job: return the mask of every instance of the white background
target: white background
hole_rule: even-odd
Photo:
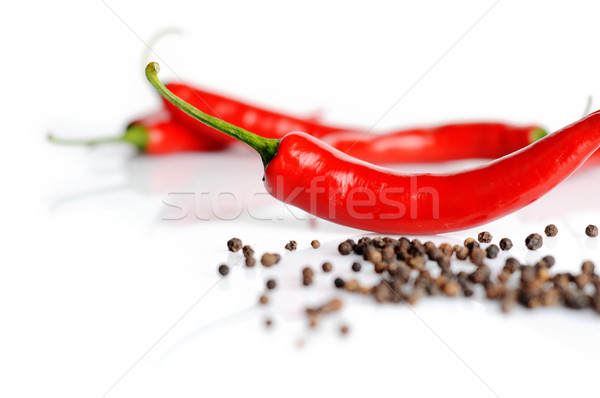
[[[362,233],[318,221],[315,227],[264,195],[251,205],[257,214],[275,219],[257,222],[245,213],[235,220],[168,220],[168,193],[208,190],[210,200],[226,190],[245,200],[263,191],[259,159],[249,153],[193,154],[155,158],[136,157],[120,145],[94,150],[52,147],[43,140],[47,132],[76,137],[116,134],[133,118],[160,106],[158,98],[143,77],[145,43],[163,28],[180,27],[184,34],[167,36],[155,46],[165,80],[181,78],[215,90],[300,115],[322,113],[325,121],[370,127],[401,98],[375,129],[469,119],[498,119],[521,123],[541,123],[552,131],[576,120],[583,112],[588,94],[600,98],[599,9],[595,1],[554,2],[501,0],[491,9],[493,1],[347,2],[215,1],[59,1],[3,4],[0,16],[2,75],[0,160],[3,180],[0,264],[0,396],[122,397],[143,396],[224,396],[395,395],[527,396],[594,395],[600,368],[600,318],[590,311],[574,312],[559,308],[501,314],[497,304],[480,299],[426,299],[413,308],[375,305],[370,299],[345,297],[345,311],[308,332],[302,309],[336,295],[330,284],[334,275],[347,275],[351,258],[341,258],[334,252],[339,241]],[[577,270],[583,258],[600,261],[599,244],[582,233],[588,222],[600,223],[600,169],[582,170],[541,200],[515,214],[481,228],[435,239],[457,241],[486,228],[498,239],[509,235],[516,244],[512,254],[527,262],[549,253],[558,257],[557,270]],[[290,238],[299,241],[299,252],[287,253],[278,268],[247,271],[238,264],[227,279],[219,281],[215,268],[222,262],[237,263],[240,256],[226,252],[225,242],[234,235],[255,246],[257,252],[280,251]],[[525,253],[523,237],[551,222],[558,224],[561,233],[536,253]],[[319,266],[326,258],[335,264],[332,276],[317,273],[316,286],[305,290],[298,285],[301,266]],[[268,309],[255,305],[269,274],[281,283]],[[401,166],[410,171],[466,166],[467,162],[448,166]],[[336,329],[348,323],[352,333],[342,339]],[[262,324],[268,314],[276,323],[268,332]],[[315,237],[324,244],[317,252],[308,246]],[[504,256],[490,265],[501,266]]]

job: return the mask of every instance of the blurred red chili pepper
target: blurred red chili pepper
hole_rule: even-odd
[[[334,132],[350,130],[344,127],[323,125],[310,119],[304,119],[272,111],[234,99],[183,84],[171,83],[166,86],[174,94],[206,113],[239,126],[256,131],[260,135],[267,138],[281,138],[290,131],[303,131],[318,137]],[[165,106],[175,120],[193,131],[198,131],[205,139],[226,144],[233,144],[236,140],[211,128],[204,125],[175,107],[169,101],[164,101]]]
[[[449,124],[435,127],[409,129],[392,133],[382,134],[364,133],[357,131],[333,133],[322,137],[322,140],[337,149],[359,159],[378,164],[393,163],[405,163],[436,162],[472,158],[493,159],[498,158],[522,148],[545,136],[546,132],[538,126],[515,126],[504,123],[482,122]]]
[[[128,143],[136,147],[139,152],[151,155],[158,155],[188,151],[213,151],[223,149],[225,145],[209,140],[202,139],[194,132],[173,121],[167,113],[155,113],[144,118],[139,119],[131,123],[126,129],[123,135],[112,137],[93,139],[67,139],[57,138],[51,135],[48,136],[49,141],[57,144],[64,145],[93,146],[106,143],[123,142]]]
[[[364,134],[362,129],[331,126],[269,110],[237,100],[184,84],[170,83],[165,86],[177,96],[205,113],[218,118],[267,138],[281,138],[290,131],[301,131],[320,138],[336,148],[361,159],[377,163],[395,163],[434,162],[468,158],[496,158],[518,150],[547,134],[540,126],[516,126],[498,122],[460,123],[430,128],[401,130],[380,134]],[[165,106],[173,118],[207,140],[228,144],[235,142],[232,138],[204,125],[183,112],[168,101],[164,100]]]
[[[289,133],[279,140],[265,138],[201,112],[169,91],[158,79],[158,64],[150,63],[146,68],[146,77],[162,95],[176,106],[200,121],[247,144],[259,153],[265,167],[264,181],[267,191],[276,198],[322,218],[347,226],[383,233],[402,234],[424,234],[448,232],[477,226],[508,214],[532,203],[578,169],[592,153],[600,147],[600,110],[544,138],[529,146],[479,168],[448,174],[428,174],[408,175],[373,165],[348,156],[313,137],[303,133]]]

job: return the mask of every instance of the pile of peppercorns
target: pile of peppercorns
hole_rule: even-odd
[[[493,237],[488,231],[479,233],[477,239],[467,238],[461,246],[447,243],[436,244],[430,241],[422,242],[418,239],[379,237],[362,237],[356,242],[351,239],[341,242],[337,250],[342,256],[359,255],[372,266],[372,270],[380,276],[380,282],[371,286],[364,286],[356,279],[334,278],[334,287],[348,292],[371,296],[379,303],[397,303],[414,304],[420,299],[427,296],[472,297],[477,289],[482,289],[487,299],[500,301],[503,312],[508,312],[517,304],[530,308],[560,304],[573,309],[591,308],[600,314],[600,276],[595,273],[595,265],[590,261],[583,262],[580,273],[549,273],[555,263],[554,256],[547,255],[534,264],[522,264],[513,257],[508,257],[499,272],[493,273],[485,261],[497,258],[500,251],[511,251],[514,242],[507,238],[501,239],[497,245],[492,243]],[[316,308],[306,308],[311,327],[315,326],[319,316],[337,311],[342,308],[342,302],[336,298]],[[240,239],[234,238],[227,242],[228,249],[233,252],[242,250],[247,268],[255,266],[254,251],[249,245],[243,246]],[[525,246],[530,250],[536,250],[543,246],[543,236],[533,232],[525,240]],[[302,286],[311,286],[316,272],[308,266],[302,269],[300,281]],[[274,253],[264,253],[260,261],[264,267],[270,267],[281,261],[281,255]],[[275,279],[268,279],[265,292],[258,300],[263,305],[269,302],[268,293],[277,287]],[[451,265],[453,257],[466,264],[469,269],[455,272]],[[544,230],[545,236],[554,237],[559,233],[557,227],[551,223]],[[591,237],[598,237],[598,227],[589,224],[584,233]],[[360,261],[354,261],[351,266],[353,273],[359,273],[364,268]],[[324,262],[321,267],[323,273],[333,272],[332,262]],[[223,263],[218,270],[223,277],[229,274],[229,267]],[[297,241],[291,241],[285,245],[285,249],[292,251],[297,249]],[[310,245],[315,249],[320,248],[320,242],[314,239]],[[265,324],[270,327],[272,320],[267,318]],[[343,325],[343,334],[348,333],[348,327]],[[479,244],[488,244],[484,250]]]
[[[346,281],[336,279],[335,286],[349,291],[372,295],[377,302],[389,302],[414,304],[422,297],[439,295],[472,297],[477,286],[482,287],[488,300],[500,300],[502,311],[507,312],[517,303],[529,308],[563,303],[566,307],[576,309],[591,308],[600,313],[600,276],[595,273],[595,265],[589,260],[582,264],[580,274],[565,273],[549,274],[555,263],[554,256],[546,256],[533,265],[522,264],[513,257],[508,258],[500,272],[494,275],[485,260],[496,258],[500,250],[510,250],[514,244],[507,238],[500,240],[500,248],[493,243],[484,250],[480,247],[480,243],[491,243],[493,236],[488,232],[481,232],[476,240],[468,237],[462,245],[441,244],[437,246],[431,241],[423,243],[417,239],[370,238],[364,237],[356,242],[348,239],[339,245],[338,250],[341,255],[357,254],[372,264],[374,272],[381,275],[380,283],[371,287],[361,286],[355,279]],[[471,271],[454,272],[450,266],[453,255],[459,260],[469,260],[475,268]],[[544,244],[541,234],[533,233],[526,238],[525,245],[530,250],[537,250]],[[428,260],[435,262],[440,270],[435,278],[426,266]],[[545,230],[546,236],[556,236],[558,231],[555,225],[548,225]],[[597,227],[591,225],[586,228],[586,234],[591,237],[597,237]]]

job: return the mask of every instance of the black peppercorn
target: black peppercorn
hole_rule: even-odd
[[[500,248],[504,251],[510,250],[513,246],[513,245],[512,241],[508,238],[502,238],[500,242]]]
[[[331,263],[330,262],[326,262],[322,264],[322,270],[327,273],[332,271],[333,267]]]
[[[558,228],[553,224],[549,224],[549,225],[545,227],[545,231],[546,236],[551,237],[552,237],[556,236],[558,232]]]
[[[586,235],[589,237],[597,237],[599,232],[598,227],[595,225],[588,225],[585,230]]]
[[[254,250],[248,245],[246,245],[242,247],[242,252],[244,256],[253,256],[254,254]]]
[[[344,288],[345,284],[344,280],[340,278],[336,278],[334,281],[334,284],[336,288]]]
[[[589,276],[593,275],[594,273],[595,266],[593,262],[588,260],[588,261],[583,262],[582,266],[581,267],[582,273]]]
[[[272,253],[265,253],[261,258],[261,264],[265,267],[270,267],[276,264],[280,261],[280,255]]]
[[[255,258],[250,256],[246,256],[245,259],[245,263],[246,267],[250,268],[255,266],[256,264],[256,260]]]
[[[275,280],[273,279],[269,279],[266,283],[266,285],[267,289],[271,290],[275,289],[277,284]]]
[[[227,243],[228,250],[232,252],[236,252],[239,251],[240,248],[242,248],[242,242],[240,239],[236,238],[231,238]]]
[[[478,247],[476,247],[471,250],[470,259],[473,264],[480,265],[483,263],[484,259],[486,256],[486,252],[482,249]]]
[[[478,241],[481,243],[489,243],[491,242],[493,237],[489,232],[485,231],[478,234]]]
[[[543,239],[540,234],[534,233],[528,236],[525,241],[526,247],[530,250],[536,250],[542,247],[543,243]]]
[[[339,254],[346,255],[350,254],[353,250],[353,246],[350,242],[346,241],[344,242],[342,242],[338,247]]]
[[[218,267],[218,273],[223,276],[229,275],[228,274],[230,270],[229,266],[225,265],[227,264],[223,264]]]
[[[285,249],[290,250],[288,251],[293,251],[297,249],[297,242],[293,240],[291,240],[285,245]]]
[[[352,265],[352,271],[357,272],[359,272],[360,271],[362,266],[361,265],[360,263],[356,262],[355,261]]]
[[[496,258],[499,252],[499,247],[493,244],[486,248],[486,253],[487,257],[491,259]]]

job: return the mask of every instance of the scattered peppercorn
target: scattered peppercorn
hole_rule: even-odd
[[[267,289],[272,290],[276,288],[277,284],[275,280],[273,279],[269,279],[266,283],[266,285]]]
[[[470,281],[476,284],[483,284],[484,282],[488,281],[491,273],[490,268],[485,265],[481,265],[472,273],[469,276]]]
[[[360,286],[357,280],[355,279],[351,279],[353,280],[345,281],[344,288],[346,290],[350,292],[355,292],[359,291]]]
[[[474,238],[466,238],[465,246],[443,243],[438,246],[430,241],[423,243],[417,239],[380,237],[362,237],[357,243],[349,239],[339,244],[338,249],[342,255],[355,253],[372,263],[374,272],[382,275],[381,283],[370,286],[361,285],[358,279],[345,280],[339,277],[334,279],[334,286],[349,293],[369,295],[378,303],[399,303],[414,304],[423,297],[444,295],[450,297],[461,295],[468,297],[474,296],[474,289],[484,289],[487,299],[500,301],[503,312],[508,312],[516,303],[530,309],[560,304],[573,309],[589,308],[600,314],[600,275],[595,273],[595,264],[589,260],[582,263],[580,273],[561,273],[550,275],[551,269],[556,263],[555,257],[548,255],[543,257],[533,265],[520,263],[514,258],[507,258],[503,268],[494,274],[484,262],[486,258],[496,258],[501,250],[509,250],[513,245],[509,238],[500,239],[499,245],[491,244],[483,250]],[[338,299],[334,299],[318,307],[305,309],[312,327],[316,327],[320,316],[340,309],[343,303]],[[461,271],[456,273],[451,268],[451,257],[454,252],[457,259],[470,259],[476,266],[472,272]],[[243,246],[233,238],[227,244],[236,251],[242,248],[247,266],[253,266],[256,262],[253,256],[254,252],[250,246]],[[525,243],[528,249],[535,250],[542,246],[543,238],[535,233],[528,236]],[[265,252],[260,262],[267,267],[274,265],[282,258],[279,254]],[[310,267],[303,267],[302,272],[302,283],[306,286],[313,284],[314,272]],[[491,234],[483,232],[478,235],[479,242],[490,243],[492,239]],[[275,278],[265,281],[267,291],[275,289],[277,285]],[[355,260],[350,268],[357,273],[362,270],[361,262]],[[223,277],[231,270],[225,263],[217,269]],[[334,266],[329,262],[323,262],[322,266],[323,272],[331,272]],[[259,304],[265,305],[270,301],[266,293],[259,297]],[[291,251],[296,248],[294,240],[285,247]],[[432,269],[428,259],[438,264],[439,270]],[[340,333],[348,334],[348,326],[340,326]],[[265,319],[265,326],[271,327],[272,319]]]
[[[340,328],[340,333],[343,335],[347,335],[349,332],[349,327],[345,325],[342,325]]]
[[[536,233],[533,233],[528,236],[525,241],[526,247],[530,250],[536,250],[542,247],[543,243],[543,239],[542,236]]]
[[[291,240],[285,245],[285,249],[290,250],[288,251],[293,251],[297,249],[297,242],[293,240]]]
[[[590,276],[594,274],[595,266],[595,264],[591,261],[588,260],[588,261],[583,262],[581,268],[583,274]]]
[[[314,308],[306,308],[306,312],[309,317],[314,318],[318,316],[327,314],[338,311],[342,308],[343,304],[340,299],[335,298],[318,307]]]
[[[445,256],[451,256],[453,252],[454,249],[453,246],[448,243],[443,243],[439,245],[439,249],[442,251]]]
[[[318,249],[319,248],[321,244],[320,245],[320,241],[316,240],[312,240],[311,242],[311,246],[315,249]]]
[[[478,241],[481,243],[491,243],[493,237],[489,232],[485,231],[478,234]]]
[[[545,267],[550,268],[554,266],[556,261],[554,257],[551,255],[547,255],[542,258],[541,261],[542,262],[544,263]]]
[[[499,252],[499,248],[494,243],[486,248],[486,254],[488,258],[492,259],[496,258]]]
[[[338,246],[338,250],[340,254],[345,255],[347,255],[351,253],[352,251],[352,244],[346,241],[344,242],[343,242]]]
[[[469,250],[467,247],[463,246],[457,246],[455,249],[457,259],[462,260],[466,260],[466,259],[469,255]]]
[[[242,251],[243,255],[247,257],[248,256],[252,256],[254,255],[254,251],[251,246],[247,245],[246,245],[242,247]]]
[[[484,259],[486,256],[486,252],[482,249],[478,247],[476,247],[471,250],[470,259],[470,260],[473,264],[480,265],[483,263]]]
[[[314,271],[309,267],[305,267],[302,271],[302,278],[303,276],[302,282],[304,286],[308,286],[312,285],[313,281]]]
[[[480,248],[480,246],[478,242],[474,241],[471,242],[466,245],[466,246],[470,252],[477,248]]]
[[[242,242],[240,239],[236,238],[231,238],[227,243],[228,250],[232,252],[236,252],[240,250],[241,247],[242,249]]]
[[[218,267],[218,273],[223,276],[229,275],[228,274],[230,270],[229,266],[225,265],[227,264],[223,264]]]
[[[261,258],[261,264],[265,267],[270,267],[278,263],[281,257],[277,254],[271,253],[265,253]]]
[[[545,231],[546,236],[551,237],[552,237],[556,236],[558,232],[558,228],[554,224],[550,224],[545,227]]]
[[[250,268],[255,266],[256,264],[256,260],[254,257],[246,256],[245,259],[245,265]]]
[[[271,319],[270,318],[266,318],[268,319],[265,319],[265,326],[267,327],[271,327],[273,323]]]
[[[499,242],[500,248],[501,250],[505,251],[510,250],[513,246],[513,245],[512,241],[508,238],[504,238]]]
[[[589,237],[597,237],[599,232],[598,229],[599,228],[595,225],[588,225],[585,230],[586,235]]]
[[[511,257],[507,259],[505,263],[504,270],[506,270],[511,274],[517,270],[521,267],[521,265],[517,259]]]
[[[448,296],[453,297],[457,295],[460,291],[461,287],[459,283],[455,281],[450,281],[446,283],[445,283],[443,287],[444,294]]]

